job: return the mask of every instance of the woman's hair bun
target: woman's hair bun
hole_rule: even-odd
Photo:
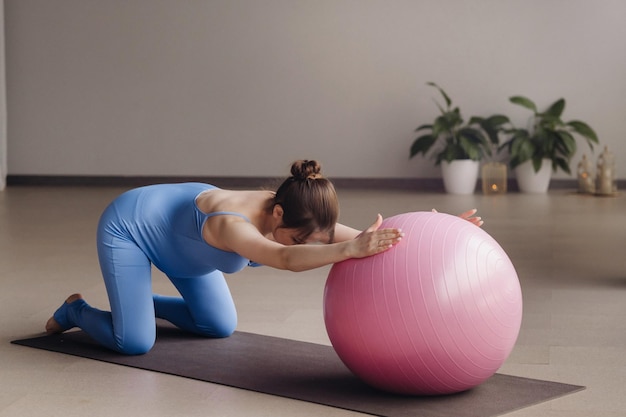
[[[322,178],[321,171],[321,165],[317,161],[313,160],[300,160],[293,163],[291,167],[291,173],[294,179],[303,181],[309,179],[315,179]]]

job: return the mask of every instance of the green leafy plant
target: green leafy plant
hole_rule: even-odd
[[[598,144],[598,139],[594,130],[587,123],[577,120],[565,122],[561,119],[566,103],[563,98],[558,99],[543,112],[539,112],[534,102],[524,96],[514,96],[509,99],[511,103],[521,106],[532,111],[528,128],[519,128],[513,127],[503,128],[503,131],[512,136],[500,147],[508,149],[510,157],[510,166],[513,168],[531,159],[535,172],[540,170],[543,159],[550,159],[552,163],[552,168],[555,173],[559,168],[571,175],[570,164],[571,157],[576,153],[577,146],[574,134],[582,136],[593,151],[593,143]]]
[[[510,121],[504,115],[495,115],[487,118],[473,117],[466,124],[458,107],[453,107],[452,101],[443,89],[433,82],[428,82],[427,85],[434,87],[439,91],[445,102],[445,107],[435,100],[435,103],[440,111],[440,115],[436,118],[432,124],[423,124],[417,128],[416,132],[427,132],[414,140],[410,149],[410,158],[422,153],[425,157],[431,150],[436,159],[436,166],[443,161],[449,162],[461,159],[481,160],[485,155],[492,155],[492,147],[499,145],[499,134],[502,130],[502,126]]]

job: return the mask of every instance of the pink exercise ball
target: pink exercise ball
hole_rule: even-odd
[[[491,377],[502,365],[512,350],[520,330],[522,315],[522,294],[517,274],[509,258],[499,244],[484,230],[458,217],[434,212],[414,212],[402,214],[386,219],[381,227],[400,227],[405,233],[403,240],[392,249],[374,256],[337,263],[331,268],[324,291],[324,320],[330,340],[339,357],[352,372],[369,385],[388,392],[412,395],[431,395],[455,393],[475,387]]]

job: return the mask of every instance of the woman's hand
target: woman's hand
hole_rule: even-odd
[[[473,216],[477,213],[477,209],[472,209],[460,214],[459,217],[470,222],[479,227],[483,225],[484,223],[482,220],[482,218],[478,216]],[[436,213],[437,211],[438,210],[432,209],[432,211]]]
[[[350,257],[359,258],[370,256],[388,250],[400,241],[405,234],[400,229],[392,228],[379,229],[383,220],[382,216],[378,214],[375,222],[352,241],[352,252]]]
[[[483,225],[484,223],[481,218],[481,217],[477,216],[473,216],[477,213],[477,209],[474,209],[470,210],[460,214],[459,217],[470,222],[479,227]]]

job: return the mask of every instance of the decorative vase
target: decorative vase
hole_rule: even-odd
[[[603,153],[599,156],[597,164],[597,176],[596,193],[599,195],[613,195],[617,190],[615,175],[615,166],[613,153],[608,150],[608,147],[605,146]]]
[[[442,175],[446,192],[452,194],[473,194],[475,190],[477,182],[480,165],[480,161],[468,160],[456,160],[449,162],[441,161]]]
[[[552,175],[552,161],[549,159],[543,159],[540,170],[536,173],[531,159],[519,165],[515,168],[515,172],[518,185],[521,192],[526,193],[547,193]]]

